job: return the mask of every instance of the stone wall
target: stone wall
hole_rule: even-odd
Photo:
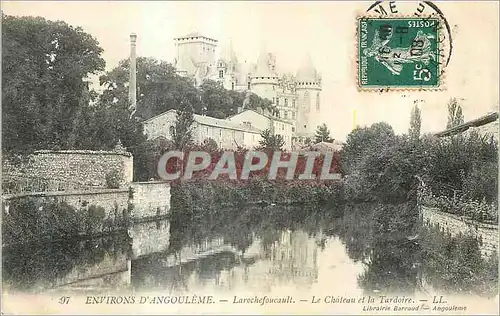
[[[160,181],[153,182],[135,182],[130,185],[132,190],[133,200],[131,201],[134,205],[132,216],[136,218],[140,218],[144,219],[152,217],[161,216],[168,214],[170,207],[170,186],[168,183]]]
[[[131,154],[120,149],[114,151],[97,151],[77,150],[55,151],[44,150],[35,152],[30,156],[22,158],[18,161],[4,161],[2,166],[4,175],[12,177],[23,177],[47,180],[53,180],[65,183],[73,189],[78,187],[83,188],[94,187],[107,188],[106,176],[114,171],[122,172],[123,178],[119,187],[125,187],[132,181],[133,173],[133,158]]]
[[[76,209],[76,213],[85,211],[91,206],[102,207],[105,212],[103,222],[116,222],[123,219],[127,216],[134,222],[149,221],[157,218],[166,216],[170,210],[170,188],[169,184],[161,182],[146,182],[144,183],[131,183],[129,188],[113,189],[99,189],[79,191],[73,191],[29,193],[13,195],[6,195],[2,196],[2,207],[3,217],[8,226],[2,226],[6,228],[14,229],[24,223],[18,223],[23,217],[16,214],[10,214],[10,206],[13,201],[20,202],[19,200],[24,199],[34,201],[34,205],[37,205],[37,212],[43,212],[44,205],[51,205],[50,201],[59,203],[64,202]],[[10,241],[10,243],[15,243],[15,241]]]
[[[456,215],[443,212],[436,208],[432,208],[423,206],[421,208],[421,214],[424,224],[437,226],[444,231],[451,233],[452,237],[460,233],[465,234],[471,234],[478,237],[482,241],[480,245],[480,249],[483,256],[488,256],[492,254],[494,250],[498,251],[499,236],[498,231],[498,225],[494,225],[482,223],[466,219]]]

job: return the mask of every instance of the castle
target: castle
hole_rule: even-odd
[[[291,125],[292,137],[294,142],[301,143],[314,136],[321,107],[321,96],[322,88],[321,77],[315,69],[309,54],[295,76],[286,74],[277,74],[275,56],[262,49],[256,64],[239,61],[230,43],[217,58],[216,53],[218,41],[194,32],[174,39],[177,51],[177,57],[174,63],[179,75],[188,76],[194,79],[195,84],[199,85],[206,79],[214,80],[222,84],[227,90],[250,91],[263,98],[270,99],[280,112],[273,118]]]

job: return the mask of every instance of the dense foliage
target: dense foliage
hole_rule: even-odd
[[[106,213],[103,207],[92,205],[85,205],[78,209],[67,204],[67,203],[55,200],[49,201],[43,201],[39,198],[30,197],[13,200],[10,203],[8,211],[3,217],[2,224],[2,239],[3,245],[19,244],[41,240],[63,239],[69,237],[94,235],[113,230],[126,224],[128,219],[128,211],[116,208],[112,217],[106,218]]]
[[[89,88],[88,76],[104,70],[105,62],[100,56],[103,50],[99,46],[97,40],[78,27],[72,27],[61,21],[56,22],[48,21],[40,17],[13,17],[2,14],[2,146],[5,153],[19,153],[39,149],[67,149],[80,147],[86,137],[85,126],[88,122],[86,113],[93,110],[89,103],[97,97]]]
[[[476,131],[446,138],[439,138],[429,135],[417,138],[418,124],[415,119],[412,136],[401,135],[395,136],[390,127],[384,123],[378,123],[368,127],[355,129],[348,137],[341,155],[342,168],[346,173],[345,187],[347,197],[354,200],[394,202],[415,199],[419,190],[423,191],[421,196],[424,202],[437,206],[446,211],[479,219],[497,220],[496,212],[498,185],[498,144],[491,138],[480,136]],[[414,109],[413,116],[418,117],[417,113]]]

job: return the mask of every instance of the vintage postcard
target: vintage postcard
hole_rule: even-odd
[[[499,119],[499,1],[230,1],[2,1],[2,173],[2,265],[2,314],[161,315],[191,314],[314,315],[499,315],[498,155]]]

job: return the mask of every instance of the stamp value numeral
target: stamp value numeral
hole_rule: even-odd
[[[413,79],[415,80],[424,81],[428,81],[431,79],[432,75],[428,68],[422,68],[422,66],[421,64],[417,64],[415,65],[415,69],[413,72],[414,75]]]

